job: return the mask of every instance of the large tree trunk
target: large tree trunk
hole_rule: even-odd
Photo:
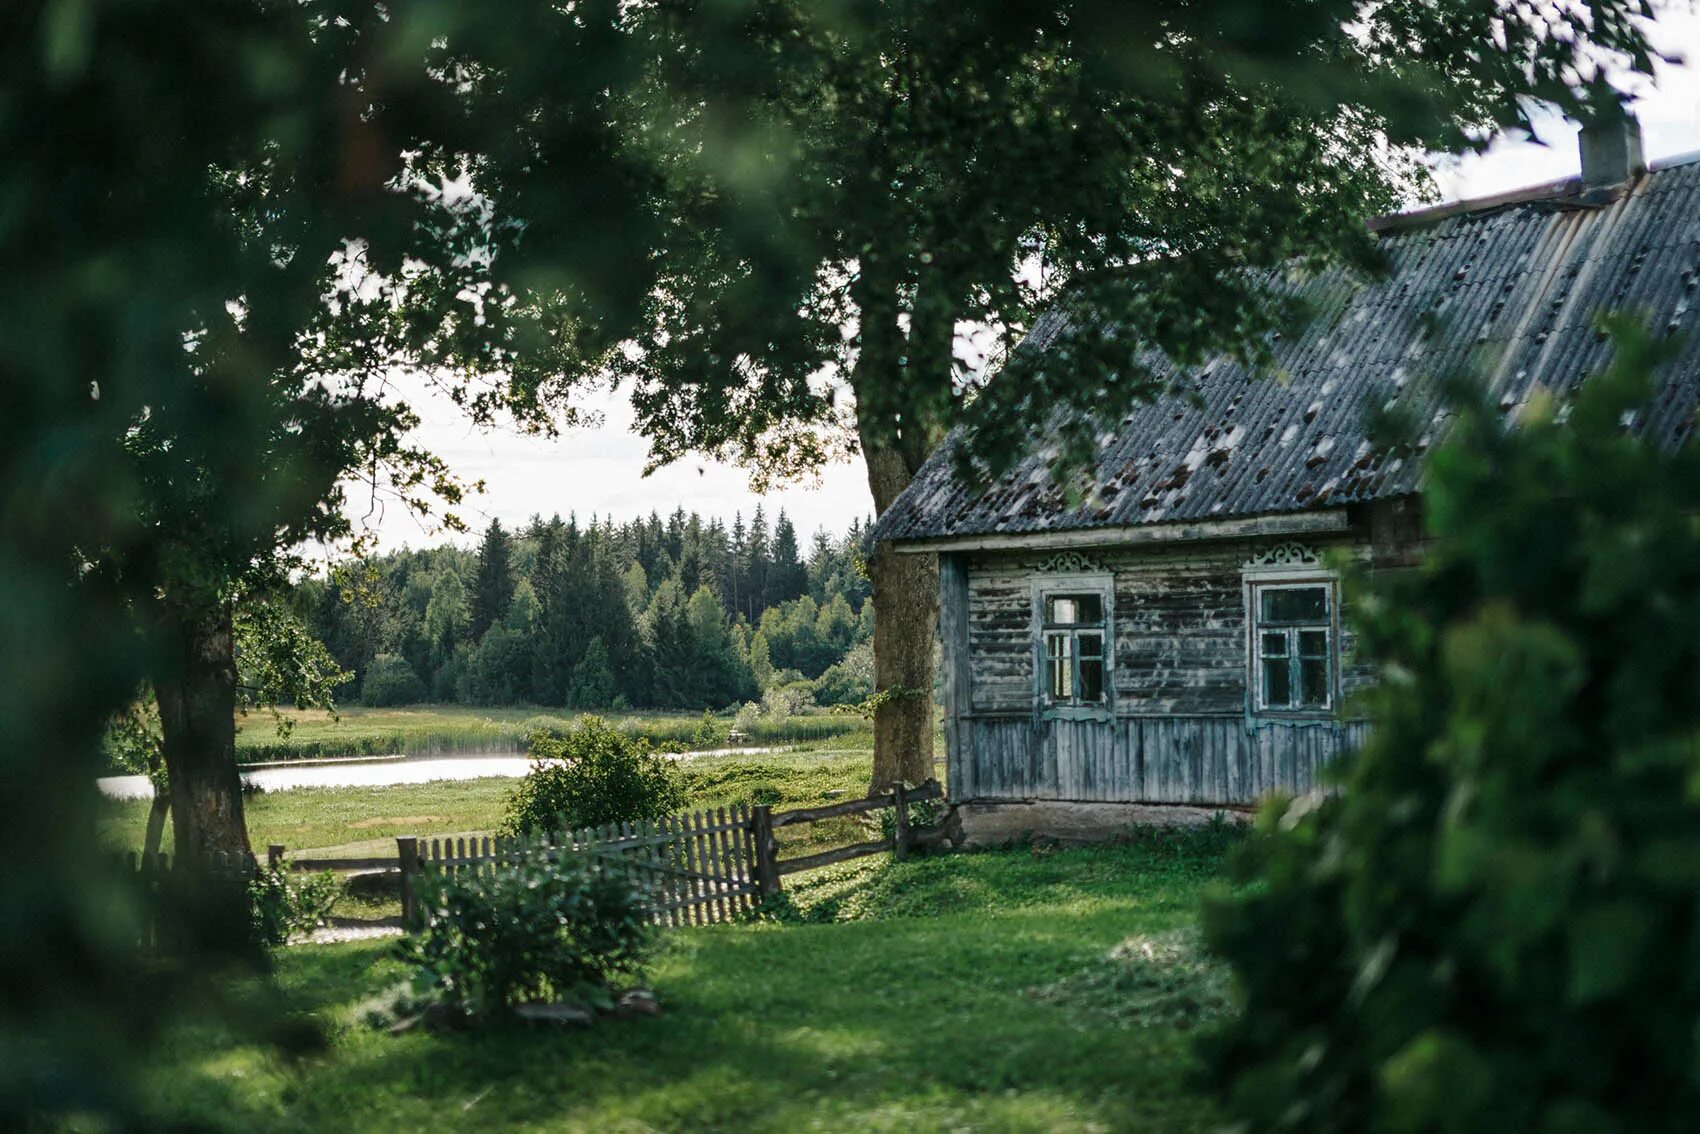
[[[882,790],[898,779],[914,785],[934,776],[932,691],[934,640],[938,615],[937,560],[930,554],[899,554],[886,544],[878,545],[868,564],[874,600],[874,761],[871,790]],[[913,477],[902,457],[892,449],[871,447],[864,441],[864,454],[877,514],[882,514]]]
[[[183,861],[204,864],[213,853],[250,854],[235,748],[236,669],[231,611],[226,603],[209,609],[170,609],[162,628],[164,660],[154,681],[162,729],[162,750],[169,782],[176,856]]]
[[[859,313],[858,356],[851,378],[857,401],[858,431],[877,517],[883,515],[910,482],[943,431],[941,426],[950,401],[954,316],[948,304],[939,301],[950,292],[935,279],[921,280],[905,312],[903,276],[893,264],[873,254],[863,259],[853,290]],[[875,693],[873,791],[881,791],[897,779],[916,784],[934,776],[933,713],[933,653],[938,614],[937,557],[927,554],[899,554],[880,544],[867,565],[873,589]],[[900,312],[908,315],[908,332],[903,331]]]

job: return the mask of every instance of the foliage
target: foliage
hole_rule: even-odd
[[[531,741],[532,768],[511,795],[504,826],[508,833],[521,835],[601,826],[605,824],[663,817],[681,808],[684,797],[674,762],[656,751],[647,740],[619,731],[602,718],[586,715],[566,733],[537,733]]]
[[[816,684],[815,701],[822,705],[834,706],[862,704],[874,695],[874,667],[871,641],[865,641],[851,648],[842,658],[823,673]]]
[[[1700,753],[1700,447],[1670,451],[1634,430],[1650,402],[1655,365],[1669,352],[1623,320],[1611,321],[1617,357],[1573,397],[1535,399],[1509,427],[1487,393],[1454,382],[1457,421],[1426,467],[1429,550],[1419,570],[1357,580],[1359,645],[1381,673],[1367,704],[1376,728],[1345,768],[1338,797],[1281,801],[1261,815],[1256,850],[1238,869],[1245,888],[1210,911],[1210,942],[1234,964],[1245,991],[1245,1014],[1212,1045],[1213,1074],[1247,1128],[1319,1131],[1686,1130],[1700,1101],[1693,1070],[1698,1056],[1700,824],[1695,789]]]
[[[297,875],[285,868],[261,870],[249,885],[249,900],[255,937],[267,946],[281,946],[326,924],[332,909],[341,895],[341,883],[335,874],[327,871],[305,876]]]
[[[425,687],[405,658],[395,654],[379,654],[374,658],[362,684],[361,702],[370,707],[383,707],[420,702],[425,697]]]
[[[415,988],[422,993],[433,992],[445,1005],[474,1019],[494,1018],[502,1009],[524,1001],[573,1001],[610,1009],[619,982],[636,977],[645,962],[655,933],[648,898],[631,872],[597,857],[538,852],[496,869],[427,874],[421,881],[422,928],[402,942],[401,955],[416,967]]]
[[[627,523],[538,520],[515,534],[488,532],[477,555],[451,546],[368,557],[359,573],[345,570],[298,583],[294,598],[339,665],[356,675],[356,696],[382,653],[404,657],[433,700],[490,705],[534,704],[600,711],[619,704],[674,708],[719,708],[763,690],[773,666],[763,665],[761,625],[773,630],[789,666],[815,677],[872,632],[866,582],[847,566],[863,553],[866,529],[858,520],[838,539],[820,532],[804,565],[769,550],[764,518],[730,525],[678,510],[665,520],[657,514]],[[468,592],[480,593],[490,621],[482,631],[469,609]],[[780,513],[780,530],[791,531],[790,520]]]
[[[610,668],[608,654],[599,637],[593,637],[578,662],[574,665],[567,700],[567,707],[581,709],[600,709],[610,707],[617,696],[615,678]]]

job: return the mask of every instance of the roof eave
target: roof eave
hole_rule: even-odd
[[[900,554],[1014,550],[1048,550],[1208,541],[1215,540],[1336,533],[1351,530],[1346,505],[1324,509],[1216,519],[1014,533],[980,533],[883,540]]]

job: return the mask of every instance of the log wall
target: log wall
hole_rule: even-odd
[[[1064,563],[1041,552],[984,551],[941,555],[941,631],[944,641],[945,710],[951,799],[960,801],[1033,799],[1247,805],[1274,790],[1307,791],[1318,784],[1318,771],[1340,751],[1361,741],[1366,727],[1361,721],[1260,716],[1250,711],[1244,565],[1276,541],[1262,540],[1112,547],[1082,552]],[[1102,711],[1051,712],[1040,702],[1034,600],[1034,578],[1059,571],[1112,579],[1113,695]],[[1373,559],[1368,523],[1307,542],[1311,549]],[[1338,692],[1343,701],[1369,681],[1369,670],[1352,658],[1352,642],[1341,611]]]

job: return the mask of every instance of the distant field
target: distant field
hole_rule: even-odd
[[[500,827],[507,798],[518,782],[509,777],[380,787],[308,788],[255,794],[247,799],[246,811],[252,844],[258,849],[278,842],[294,853],[310,849],[348,857],[394,853],[396,835],[435,837],[492,834]],[[778,808],[807,806],[867,791],[872,755],[868,749],[822,746],[797,751],[692,758],[681,769],[692,808],[727,806],[737,802],[774,804]],[[149,804],[133,801],[106,801],[100,833],[107,845],[126,850],[140,848]],[[848,841],[850,819],[790,829],[786,836],[825,846]]]
[[[252,713],[238,721],[238,759],[247,763],[306,758],[401,754],[424,755],[523,750],[528,733],[540,727],[569,727],[579,714],[533,707],[491,708],[450,705],[422,705],[387,709],[345,708],[333,715],[323,710],[281,710],[288,734],[282,735],[269,713]],[[760,721],[747,732],[750,745],[830,741],[840,746],[872,746],[868,723],[859,715],[823,713]],[[668,712],[598,713],[651,740],[695,744],[703,724],[702,713]],[[710,746],[724,744],[730,718],[715,718],[717,737]]]

